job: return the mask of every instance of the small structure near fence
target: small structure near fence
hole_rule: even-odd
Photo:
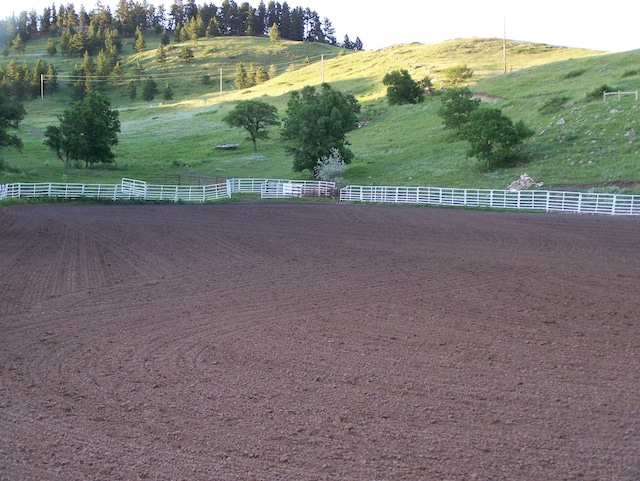
[[[354,186],[340,188],[340,202],[357,202],[450,206],[485,208],[618,215],[640,215],[640,195],[549,191],[545,190],[502,190],[399,186]],[[7,198],[22,198],[51,197],[68,199],[89,198],[113,200],[134,200],[184,202],[205,202],[228,199],[235,193],[260,194],[261,198],[331,197],[337,188],[333,182],[272,179],[229,179],[224,182],[208,185],[158,185],[139,180],[123,178],[120,184],[17,183],[0,185],[0,200]]]

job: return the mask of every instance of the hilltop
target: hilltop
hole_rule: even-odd
[[[194,52],[194,60],[187,65],[178,58],[181,44],[171,46],[167,63],[162,67],[154,60],[159,38],[149,34],[145,52],[135,53],[131,39],[126,39],[123,55],[124,80],[120,86],[107,89],[112,105],[119,109],[123,129],[115,151],[118,165],[91,170],[63,168],[60,161],[42,145],[42,132],[68,105],[69,97],[65,93],[65,78],[82,59],[46,56],[45,40],[30,43],[25,56],[11,56],[0,63],[5,65],[12,59],[34,63],[41,57],[58,67],[61,93],[25,103],[28,113],[20,133],[26,146],[22,153],[5,151],[2,155],[13,171],[0,172],[0,181],[111,181],[126,176],[146,179],[153,175],[189,174],[222,177],[255,177],[310,178],[310,173],[295,174],[291,169],[292,160],[284,155],[276,128],[255,154],[244,134],[221,123],[221,119],[237,100],[256,98],[272,103],[283,117],[290,92],[324,81],[356,97],[362,105],[361,128],[348,135],[356,157],[345,173],[345,181],[353,184],[418,185],[503,188],[524,172],[547,185],[628,185],[639,181],[637,124],[638,104],[634,96],[590,100],[587,96],[605,85],[614,90],[633,91],[640,89],[640,51],[614,54],[514,41],[507,41],[506,73],[502,39],[458,39],[433,45],[416,44],[398,45],[375,51],[345,51],[325,44],[283,41],[275,45],[266,38],[243,37],[202,39],[188,44]],[[478,160],[465,158],[466,143],[452,141],[436,113],[440,102],[435,97],[415,106],[388,106],[381,78],[390,70],[407,69],[416,80],[429,75],[438,86],[440,71],[449,66],[463,64],[475,70],[471,89],[514,120],[522,120],[537,133],[526,144],[526,158],[518,165],[486,171]],[[174,100],[166,101],[159,95],[152,102],[130,101],[126,94],[126,82],[141,68],[144,76],[152,76],[161,87],[168,82],[174,91]],[[249,89],[237,90],[233,82],[236,65],[241,62],[269,69],[273,65],[274,78]],[[213,151],[212,146],[224,143],[241,143],[237,151]]]

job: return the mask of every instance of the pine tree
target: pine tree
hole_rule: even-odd
[[[59,86],[58,81],[57,72],[53,64],[49,64],[45,76],[46,76],[45,89],[48,92],[54,92],[58,90]]]
[[[56,44],[53,40],[53,38],[49,37],[47,43],[46,49],[49,56],[55,56],[57,52]]]
[[[88,92],[93,90],[95,81],[96,80],[92,78],[95,74],[95,69],[92,57],[90,56],[88,51],[85,51],[82,68],[83,73],[85,77],[85,90]]]
[[[131,101],[134,101],[137,95],[137,88],[135,83],[132,79],[129,83],[128,88],[128,95]]]
[[[156,52],[156,56],[155,57],[157,62],[162,65],[165,65],[167,61],[167,55],[163,44],[161,43],[158,48]]]
[[[186,46],[183,46],[181,50],[179,56],[182,60],[188,63],[192,62],[194,58],[194,54],[192,49]]]
[[[280,40],[280,32],[278,26],[274,23],[269,30],[269,35],[271,43],[277,44]]]
[[[17,54],[22,55],[24,54],[26,50],[26,46],[20,34],[18,34],[12,42],[11,44],[12,48],[16,51]]]
[[[259,67],[256,69],[255,76],[255,85],[265,82],[269,79],[269,75],[263,67]]]
[[[143,100],[148,101],[153,100],[155,96],[158,92],[157,83],[151,78],[149,78],[143,82],[142,96]]]
[[[116,79],[117,84],[122,82],[124,77],[122,69],[119,62],[118,61],[113,68],[113,73]]]
[[[139,53],[145,50],[146,48],[146,43],[143,36],[142,32],[139,27],[136,27],[135,36],[134,49]]]
[[[170,38],[168,33],[166,29],[162,32],[160,39],[160,44],[163,46],[168,46],[170,43]]]
[[[248,83],[247,72],[245,68],[243,63],[239,63],[236,67],[235,78],[235,84],[238,89],[242,89],[247,87]]]
[[[104,50],[100,50],[97,57],[95,70],[96,78],[95,88],[100,91],[106,90],[107,80],[110,73],[110,66],[105,53]]]
[[[166,100],[172,100],[174,95],[173,91],[169,83],[168,82],[165,86],[163,93],[163,98]]]

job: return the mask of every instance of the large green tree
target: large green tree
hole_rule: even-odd
[[[299,91],[292,92],[288,103],[287,114],[281,134],[284,141],[286,152],[293,157],[293,171],[302,171],[307,169],[312,172],[322,157],[330,155],[332,149],[337,149],[345,163],[350,163],[354,155],[347,147],[348,143],[346,136],[348,132],[357,128],[358,120],[357,115],[360,111],[360,106],[357,100],[351,95],[342,93],[333,89],[328,83],[323,83],[318,92],[314,87],[308,86]]]
[[[16,135],[9,132],[10,129],[13,130],[18,128],[20,122],[27,113],[21,103],[11,94],[10,89],[6,86],[2,85],[0,88],[0,148],[11,147],[21,150],[23,146],[22,140]]]
[[[462,128],[461,137],[471,143],[466,155],[485,161],[488,170],[493,162],[507,162],[511,160],[526,138],[531,137],[534,133],[521,121],[515,123],[497,108],[479,108],[470,113],[469,120]]]
[[[437,113],[443,120],[445,129],[453,129],[459,132],[464,124],[468,122],[470,114],[479,107],[481,100],[473,97],[473,94],[468,87],[461,88],[449,89],[444,92],[441,98],[441,105]]]
[[[222,120],[233,127],[242,128],[248,132],[249,138],[253,144],[253,150],[257,151],[257,139],[265,139],[269,138],[269,126],[280,125],[276,107],[261,101],[255,100],[246,100],[238,103]]]
[[[409,73],[406,69],[392,71],[386,74],[383,79],[383,83],[387,88],[387,98],[392,105],[415,104],[424,101],[424,92],[419,83],[413,80]]]
[[[95,91],[90,91],[83,100],[76,103],[69,109],[58,115],[59,125],[47,126],[45,133],[45,145],[51,148],[66,165],[72,160],[77,161],[84,161],[86,167],[93,167],[95,163],[113,163],[115,156],[110,148],[118,143],[117,135],[120,131],[119,112],[111,109],[111,105],[105,96]]]

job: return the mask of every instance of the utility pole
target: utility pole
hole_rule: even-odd
[[[506,18],[504,19],[503,28],[503,52],[504,70],[504,74],[508,73],[507,72],[507,57],[506,36]]]
[[[324,83],[324,54],[322,54],[321,57],[321,71],[322,83]]]

